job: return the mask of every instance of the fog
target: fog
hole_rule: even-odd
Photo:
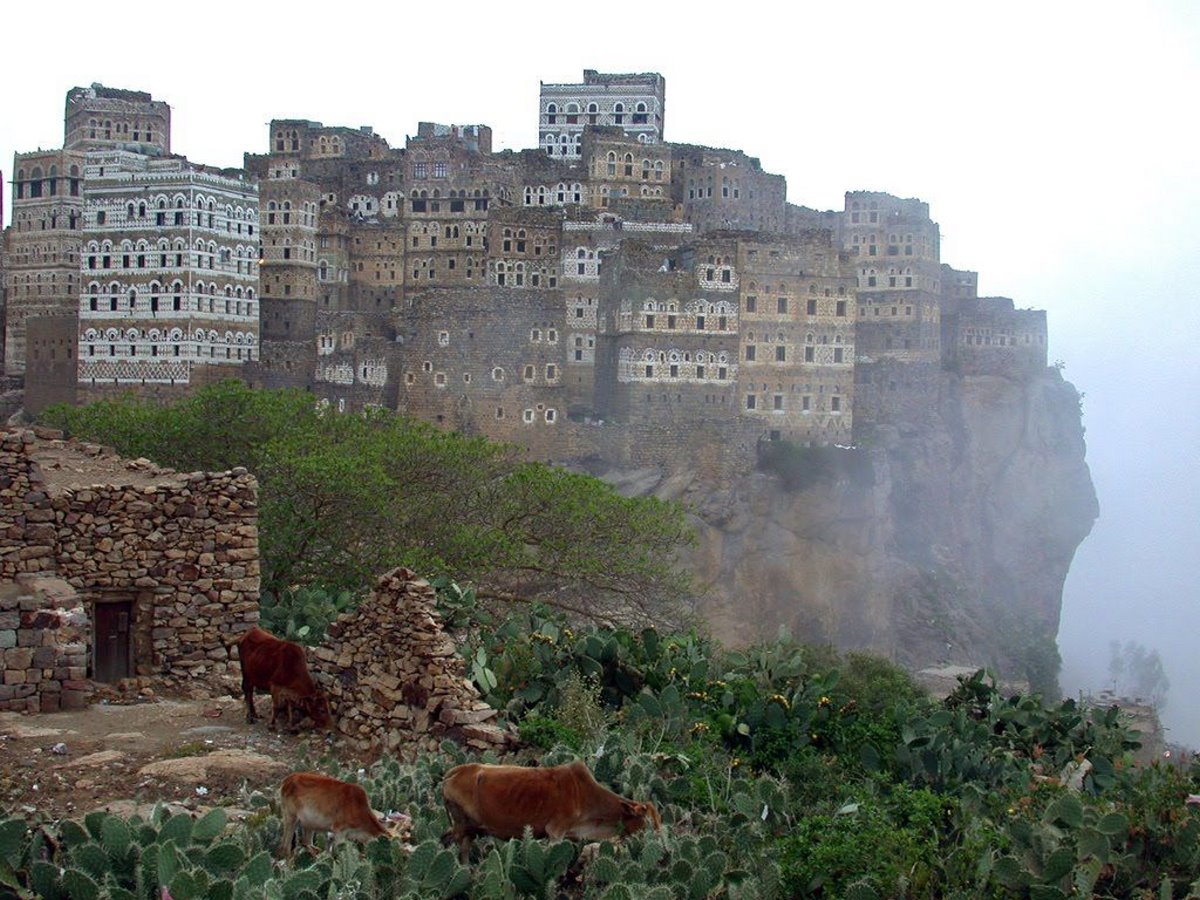
[[[173,150],[200,163],[240,166],[243,151],[264,152],[270,118],[297,117],[350,126],[370,124],[396,147],[420,120],[492,125],[497,149],[535,147],[538,81],[579,82],[583,69],[662,72],[667,81],[666,139],[741,148],[787,178],[791,203],[840,209],[845,189],[882,190],[927,201],[943,232],[943,262],[980,272],[980,292],[1048,310],[1051,357],[1083,393],[1088,453],[1102,516],[1078,552],[1065,591],[1061,633],[1065,689],[1106,685],[1109,640],[1132,638],[1161,653],[1172,685],[1165,713],[1170,738],[1200,746],[1200,709],[1188,696],[1200,679],[1200,655],[1187,645],[1200,634],[1200,605],[1185,567],[1200,556],[1198,372],[1192,343],[1198,336],[1196,235],[1200,233],[1200,177],[1194,91],[1200,80],[1198,5],[1191,3],[909,3],[822,4],[699,6],[686,18],[661,7],[616,1],[593,7],[466,3],[402,15],[358,2],[339,2],[330,12],[222,2],[178,8],[158,3],[128,3],[117,17],[76,1],[56,5],[51,37],[42,11],[24,4],[5,11],[7,80],[0,98],[0,166],[9,171],[13,152],[61,145],[63,97],[70,86],[94,83],[149,91],[173,105]]]

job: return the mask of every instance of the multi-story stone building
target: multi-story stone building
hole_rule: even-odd
[[[877,192],[849,191],[842,211],[820,211],[786,203],[786,182],[741,151],[662,142],[664,83],[659,75],[604,75],[588,70],[581,85],[542,85],[539,150],[493,152],[488,126],[447,126],[423,122],[401,150],[367,127],[331,127],[298,118],[271,122],[267,154],[246,156],[246,170],[262,184],[256,205],[252,180],[196,167],[170,155],[170,108],[138,92],[75,88],[68,96],[65,150],[20,155],[5,275],[17,359],[31,346],[41,373],[35,403],[64,392],[77,365],[81,398],[121,385],[178,387],[237,369],[254,385],[306,387],[341,411],[377,404],[422,416],[447,427],[518,442],[546,459],[599,452],[636,464],[696,453],[701,466],[747,466],[761,440],[849,444],[856,429],[918,412],[942,369],[1019,374],[1045,364],[1045,318],[998,298],[977,299],[977,275],[941,264],[938,228],[926,204]]]
[[[658,73],[626,74],[610,74],[584,69],[582,84],[541,83],[539,103],[539,145],[547,156],[578,159],[582,154],[582,136],[586,126],[612,126],[620,129],[643,145],[662,142],[665,110],[665,79]]]
[[[937,362],[941,356],[941,289],[940,236],[937,224],[930,219],[928,204],[915,200],[905,200],[880,192],[847,192],[841,223],[841,244],[855,264],[858,287],[859,319],[859,352],[870,361],[886,358],[912,362]]]
[[[80,271],[78,354],[78,398],[85,401],[115,389],[145,388],[153,394],[237,373],[236,368],[259,357],[259,217],[257,184],[240,172],[223,171],[192,164],[179,157],[156,157],[115,149],[89,152],[85,169],[85,203]],[[301,245],[295,250],[312,258],[312,245]]]
[[[682,207],[684,219],[691,222],[699,232],[718,230],[739,230],[772,233],[784,233],[786,222],[786,182],[783,177],[763,171],[759,160],[739,151],[678,144],[671,144],[675,160],[672,181],[672,196]]]
[[[27,322],[36,317],[74,317],[78,308],[80,254],[83,199],[84,153],[72,150],[49,150],[15,154],[11,225],[5,232],[6,343],[5,352],[5,372],[9,375],[23,375],[26,368]]]
[[[22,376],[26,367],[26,330],[28,320],[38,317],[75,317],[78,308],[80,251],[85,153],[92,149],[123,147],[152,155],[170,152],[170,105],[153,99],[149,93],[112,89],[94,83],[90,88],[74,87],[66,94],[63,149],[15,154],[13,190],[13,221],[6,233],[7,284],[5,373]]]
[[[840,251],[829,231],[817,230],[786,238],[770,236],[738,240],[735,272],[740,272],[741,316],[741,414],[761,423],[766,437],[808,443],[852,443],[856,325],[856,284],[848,256]],[[725,272],[718,266],[713,274],[723,278]]]
[[[589,127],[585,132],[582,151],[588,186],[586,194],[588,204],[597,209],[617,208],[619,203],[635,203],[639,219],[662,220],[670,218],[671,204],[672,153],[670,145],[662,144],[647,146],[613,129]]]
[[[147,92],[108,88],[95,82],[89,87],[76,87],[67,92],[64,119],[64,149],[73,150],[125,149],[148,155],[161,156],[170,155],[171,109],[167,103],[154,100]]]

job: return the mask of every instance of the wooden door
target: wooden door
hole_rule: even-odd
[[[112,602],[98,602],[94,604],[94,656],[93,679],[102,682],[113,682],[131,676],[131,627],[132,601]]]

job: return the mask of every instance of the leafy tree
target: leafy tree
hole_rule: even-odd
[[[146,457],[181,470],[222,470],[245,465],[261,481],[259,518],[264,592],[277,596],[299,586],[364,591],[375,574],[398,564],[476,584],[479,596],[515,600],[539,599],[566,610],[608,621],[678,621],[689,583],[673,555],[692,536],[681,506],[651,498],[626,498],[593,477],[525,460],[519,448],[451,433],[381,410],[334,415],[302,391],[255,391],[234,380],[207,387],[170,407],[151,406],[130,397],[79,408],[60,406],[45,411],[41,420],[72,435],[112,444],[119,452]]]
[[[1160,709],[1165,706],[1170,685],[1158,651],[1148,649],[1140,643],[1128,639],[1123,646],[1117,639],[1110,642],[1110,658],[1109,669],[1115,691],[1123,696],[1146,699]]]

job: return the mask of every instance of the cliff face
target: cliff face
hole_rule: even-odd
[[[832,642],[844,648],[871,648],[912,667],[939,663],[990,664],[1015,677],[1025,676],[1032,647],[1057,634],[1063,582],[1076,548],[1089,531],[1099,510],[1086,463],[1078,393],[1054,368],[1028,380],[941,373],[934,401],[913,421],[876,426],[867,446],[843,454],[869,454],[869,460],[790,492],[777,475],[760,472],[721,487],[702,484],[682,474],[655,482],[644,473],[623,486],[681,498],[695,510],[700,539],[691,561],[701,583],[709,588],[702,609],[720,638],[737,644],[770,637],[784,624],[800,639]]]

